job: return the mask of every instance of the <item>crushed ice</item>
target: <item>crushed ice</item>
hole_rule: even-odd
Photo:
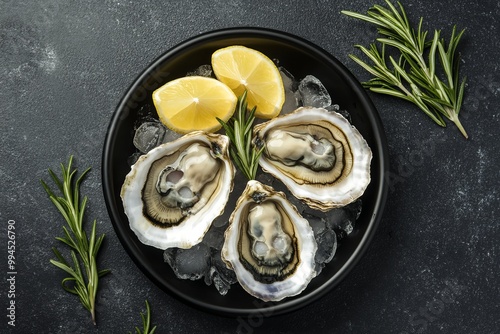
[[[224,234],[232,210],[226,210],[223,214],[215,220],[201,242],[190,249],[171,248],[164,251],[164,261],[170,266],[177,277],[183,279],[198,280],[202,278],[207,285],[213,285],[221,295],[225,295],[233,284],[237,282],[234,272],[227,268],[221,257],[221,250],[224,240]],[[334,258],[337,249],[338,241],[350,234],[354,230],[355,223],[361,212],[361,199],[342,208],[330,210],[327,214],[310,208],[305,204],[288,193],[286,187],[278,180],[266,173],[258,173],[257,180],[287,194],[287,198],[309,222],[313,230],[318,247],[315,257],[317,274]],[[285,89],[285,101],[281,114],[290,113],[302,106],[308,106],[324,108],[330,111],[339,113],[351,121],[350,115],[337,104],[332,104],[332,100],[327,90],[319,79],[312,75],[308,75],[300,80],[295,79],[293,75],[284,68],[279,66]],[[163,143],[173,141],[181,136],[167,128],[153,116],[155,112],[145,108],[141,109],[134,136],[133,143],[138,152],[131,155],[128,162],[132,165],[140,155]],[[242,175],[237,170],[232,195],[227,205],[228,208],[235,207],[236,200],[245,187],[246,181]],[[213,72],[210,65],[202,65],[186,75],[195,75],[213,77]]]

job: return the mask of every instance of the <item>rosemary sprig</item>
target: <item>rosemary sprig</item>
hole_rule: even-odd
[[[236,110],[232,117],[228,121],[227,123],[217,117],[217,119],[221,124],[227,135],[230,139],[230,154],[234,162],[241,171],[247,178],[249,180],[255,179],[258,166],[258,162],[263,149],[264,148],[258,149],[252,145],[253,125],[255,117],[256,106],[249,111],[247,107],[247,92],[245,91],[238,99]]]
[[[381,46],[379,51],[377,44],[372,43],[368,49],[360,45],[356,45],[371,61],[373,65],[368,64],[354,55],[349,55],[353,60],[374,76],[371,80],[363,83],[364,87],[374,92],[390,95],[407,100],[415,104],[440,126],[447,126],[442,117],[446,117],[455,124],[464,136],[469,138],[458,117],[462,103],[465,86],[465,78],[459,84],[459,57],[455,57],[456,48],[465,30],[457,33],[455,25],[447,46],[439,30],[435,30],[432,40],[427,39],[428,32],[422,29],[423,18],[421,18],[416,30],[411,27],[403,6],[398,1],[399,11],[389,0],[385,0],[388,8],[376,5],[369,9],[366,15],[348,11],[342,11],[343,14],[374,24],[378,27],[378,32],[382,37],[377,39]],[[398,61],[391,56],[386,57],[385,50],[386,45],[393,47],[400,52]],[[436,65],[436,57],[439,60],[445,80],[441,80],[438,75]]]
[[[146,305],[146,312],[144,315],[142,312],[140,313],[142,321],[143,328],[142,331],[137,327],[135,327],[136,333],[139,334],[153,334],[156,330],[157,326],[155,326],[151,329],[150,330],[151,320],[150,322],[151,314],[150,307],[148,302],[147,300],[145,301]],[[130,331],[129,334],[133,334]]]
[[[73,178],[78,170],[72,168],[73,156],[70,156],[67,168],[61,163],[62,175],[62,180],[49,168],[48,172],[63,196],[57,196],[42,179],[41,183],[50,199],[67,222],[67,226],[63,226],[64,236],[55,238],[71,248],[71,260],[67,261],[55,246],[52,249],[57,259],[49,260],[52,264],[66,272],[69,276],[62,280],[63,289],[78,296],[82,304],[91,314],[92,321],[96,326],[95,307],[95,301],[98,288],[98,279],[109,272],[109,270],[98,270],[96,262],[97,255],[105,235],[96,236],[96,220],[94,220],[89,239],[83,227],[84,214],[87,201],[86,195],[80,203],[80,184],[90,168],[86,169],[74,183]]]

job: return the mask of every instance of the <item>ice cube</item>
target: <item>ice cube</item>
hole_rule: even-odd
[[[340,110],[340,106],[337,104],[333,104],[324,108],[328,110],[328,111],[339,112]]]
[[[329,263],[333,258],[335,254],[337,247],[337,240],[335,231],[328,228],[326,228],[320,233],[315,236],[318,247],[315,257],[315,261],[319,263]]]
[[[224,240],[224,235],[226,228],[226,226],[215,226],[213,223],[212,225],[205,235],[202,241],[205,245],[214,249],[220,250],[222,247]]]
[[[212,285],[213,281],[212,276],[213,267],[210,267],[208,273],[207,272],[204,276],[204,281],[207,286],[208,286]]]
[[[340,114],[345,118],[352,124],[352,120],[351,115],[347,110],[338,110],[337,112]]]
[[[303,212],[302,215],[309,223],[313,231],[315,236],[321,234],[324,230],[326,227],[326,222],[324,218],[323,218],[308,212]]]
[[[178,278],[183,279],[197,280],[207,274],[210,268],[210,248],[202,243],[200,243],[189,249],[171,248],[164,251],[164,261],[168,263]]]
[[[329,111],[335,112],[341,115],[349,121],[349,123],[352,123],[352,121],[350,113],[346,110],[340,109],[340,107],[338,104],[334,104],[325,108],[326,109]]]
[[[298,108],[299,104],[295,93],[290,91],[285,91],[285,101],[282,107],[281,113],[282,115],[290,113],[294,111]]]
[[[134,123],[134,128],[136,129],[142,124],[146,122],[159,122],[157,121],[159,120],[152,115],[156,115],[155,106],[149,103],[147,103],[140,106],[136,113],[136,120]]]
[[[208,275],[205,278],[205,282],[208,286],[213,283],[215,287],[221,295],[226,295],[231,285],[237,282],[235,272],[227,268],[221,257],[220,251],[212,250],[211,265]]]
[[[145,153],[149,152],[152,149],[159,145],[163,142],[166,131],[165,126],[159,122],[145,122],[139,126],[135,132],[133,140],[134,145],[140,152]]]
[[[226,263],[222,260],[220,251],[213,251],[212,254],[211,261],[212,267],[214,267],[217,271],[221,278],[223,279],[230,284],[233,284],[237,282],[236,273],[235,275],[234,271],[228,268],[227,267]]]
[[[331,98],[328,92],[324,86],[319,79],[312,75],[308,75],[301,80],[298,87],[298,91],[300,95],[302,105],[311,107],[324,108],[332,104]]]
[[[346,234],[350,234],[353,229],[353,223],[351,220],[351,218],[345,208],[336,208],[328,212],[328,215],[325,216],[326,222],[327,227],[333,230],[337,230],[342,231]]]
[[[222,279],[217,271],[212,267],[211,272],[213,283],[216,288],[221,295],[226,295],[230,288],[231,284],[230,284]]]
[[[131,166],[136,163],[136,162],[142,154],[143,153],[137,152],[136,152],[129,156],[129,158],[127,160],[128,165]]]
[[[186,76],[195,76],[212,77],[212,75],[213,71],[211,65],[207,65],[202,65],[197,68],[193,71],[187,73]]]
[[[166,127],[165,134],[163,139],[163,143],[166,143],[171,142],[181,137],[183,135],[181,134],[176,132],[167,128]]]
[[[335,232],[329,228],[325,228],[321,233],[315,235],[315,237],[318,247],[317,251],[315,255],[315,261],[316,265],[315,268],[318,275],[326,264],[330,262],[333,258],[336,252],[337,248],[337,237]]]
[[[359,199],[344,207],[331,210],[326,217],[326,224],[330,229],[335,230],[339,232],[339,237],[344,237],[342,236],[349,235],[353,231],[355,224],[356,220],[358,219],[362,209],[362,201]]]
[[[235,282],[230,282],[225,279],[221,274],[222,273],[215,268],[217,267],[212,267],[211,266],[209,276],[210,274],[210,284],[206,284],[208,285],[213,284],[217,290],[221,295],[226,295],[229,290],[231,286]],[[205,280],[205,283],[207,283],[207,280]]]
[[[284,68],[280,66],[279,70],[283,81],[285,93],[285,101],[282,107],[281,114],[289,113],[297,109],[299,104],[297,99],[297,95],[294,93],[297,91],[298,83],[296,79]]]
[[[357,200],[351,203],[345,207],[351,216],[351,219],[357,220],[359,217],[362,211],[362,200],[360,199]]]
[[[298,87],[298,82],[292,74],[285,68],[281,66],[280,65],[279,69],[283,82],[284,88],[289,90],[292,91],[296,91]]]

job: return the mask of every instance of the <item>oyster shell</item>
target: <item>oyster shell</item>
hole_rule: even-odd
[[[162,249],[173,247],[189,248],[200,242],[214,219],[222,213],[233,186],[234,168],[230,160],[228,151],[229,139],[225,135],[211,134],[197,131],[165,144],[160,145],[138,159],[127,176],[121,190],[123,205],[131,227],[142,243]]]
[[[225,239],[221,254],[229,269],[233,269],[240,284],[248,293],[265,301],[278,301],[286,297],[297,295],[305,289],[312,278],[316,276],[314,259],[317,247],[313,232],[307,221],[301,216],[293,205],[287,201],[283,193],[274,191],[271,187],[264,185],[257,181],[251,180],[238,200],[234,211],[231,216],[229,226],[225,233]]]
[[[255,126],[254,131],[255,137],[254,141],[258,147],[265,147],[259,163],[263,170],[271,174],[284,183],[293,195],[306,203],[311,207],[325,212],[333,208],[347,205],[361,196],[370,182],[370,165],[372,157],[372,153],[367,143],[358,130],[339,114],[322,108],[302,107],[292,113]]]

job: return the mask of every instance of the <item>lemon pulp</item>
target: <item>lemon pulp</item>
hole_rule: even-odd
[[[174,131],[185,134],[197,130],[202,130],[208,132],[214,132],[222,127],[216,118],[219,118],[227,122],[234,112],[237,102],[237,98],[234,92],[225,84],[215,79],[206,77],[196,76],[189,76],[173,80],[165,84],[153,92],[153,102],[161,122]]]
[[[212,66],[215,76],[222,82],[232,89],[238,97],[247,89],[247,99],[249,108],[257,107],[255,115],[261,118],[269,119],[278,115],[282,107],[285,100],[284,86],[280,72],[272,60],[262,53],[256,50],[244,46],[236,45],[223,48],[216,51],[212,54]]]

